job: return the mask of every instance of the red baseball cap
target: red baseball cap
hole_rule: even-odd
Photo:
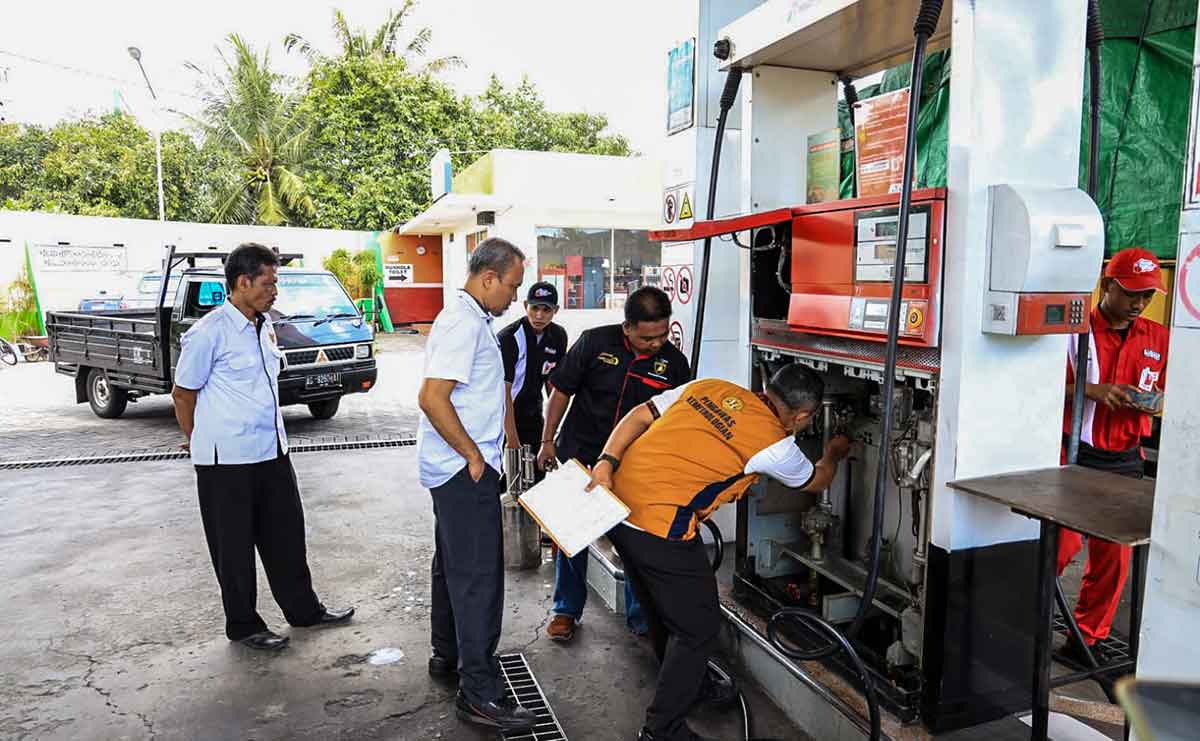
[[[1116,253],[1107,265],[1104,276],[1116,280],[1122,288],[1130,292],[1139,292],[1153,289],[1159,292],[1166,293],[1159,262],[1152,253],[1142,247],[1130,247]]]

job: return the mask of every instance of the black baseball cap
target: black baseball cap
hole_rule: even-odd
[[[528,304],[554,307],[558,307],[558,295],[556,287],[550,282],[540,281],[533,284],[529,289],[526,300]]]

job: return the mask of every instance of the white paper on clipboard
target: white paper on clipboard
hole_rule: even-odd
[[[586,549],[595,540],[626,519],[630,513],[628,507],[605,488],[599,486],[589,492],[584,489],[590,481],[590,473],[574,459],[547,474],[543,480],[523,494],[518,501],[569,558]]]

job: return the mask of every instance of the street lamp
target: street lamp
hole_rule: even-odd
[[[165,211],[162,166],[161,135],[161,127],[160,122],[156,120],[154,129],[156,152],[156,168],[158,199],[159,221],[165,221]],[[141,52],[139,48],[130,45],[127,50],[132,59],[136,62],[143,76],[153,100],[157,104],[158,100],[141,60]]]

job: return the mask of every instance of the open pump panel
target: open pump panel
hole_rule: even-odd
[[[882,384],[899,219],[898,194],[807,204],[794,179],[778,178],[774,161],[803,162],[798,146],[817,126],[782,139],[782,151],[768,152],[765,177],[755,171],[755,153],[742,149],[743,215],[651,234],[665,243],[714,238],[713,250],[734,249],[730,234],[749,252],[749,302],[749,366],[755,391],[781,366],[798,361],[816,370],[825,382],[825,399],[810,428],[798,435],[799,444],[814,462],[831,434],[845,432],[853,442],[851,454],[826,492],[801,493],[764,478],[738,503],[734,574],[721,593],[762,620],[784,607],[810,608],[835,625],[852,622],[867,580],[873,533],[873,506],[877,466],[888,455],[890,477],[886,487],[878,583],[869,620],[852,642],[872,675],[883,706],[904,722],[920,718],[923,688],[941,679],[926,661],[925,581],[929,538],[941,360],[943,273],[956,248],[945,239],[951,193],[939,188],[916,189],[912,195],[902,297],[890,443],[884,448]],[[1099,211],[1083,191],[1002,185],[989,188],[988,272],[983,315],[971,331],[1011,335],[1076,333],[1087,328],[1092,276],[1097,275],[1104,246]],[[912,41],[904,38],[917,1],[810,2],[797,11],[794,3],[767,2],[720,31],[732,50],[724,69],[806,71],[861,75],[904,62]],[[754,146],[769,146],[768,133],[795,128],[801,119],[835,120],[835,96],[812,103],[774,103],[766,98],[789,91],[755,86],[742,111],[742,127]],[[825,639],[803,627],[789,626],[785,636],[802,648],[819,648]],[[945,9],[930,48],[949,46],[950,11]],[[841,652],[825,660],[851,680],[854,670]],[[709,312],[732,310],[721,302],[739,298],[712,296]],[[761,210],[758,203],[786,205],[791,198],[797,204]],[[787,120],[762,123],[759,118],[782,115]]]

